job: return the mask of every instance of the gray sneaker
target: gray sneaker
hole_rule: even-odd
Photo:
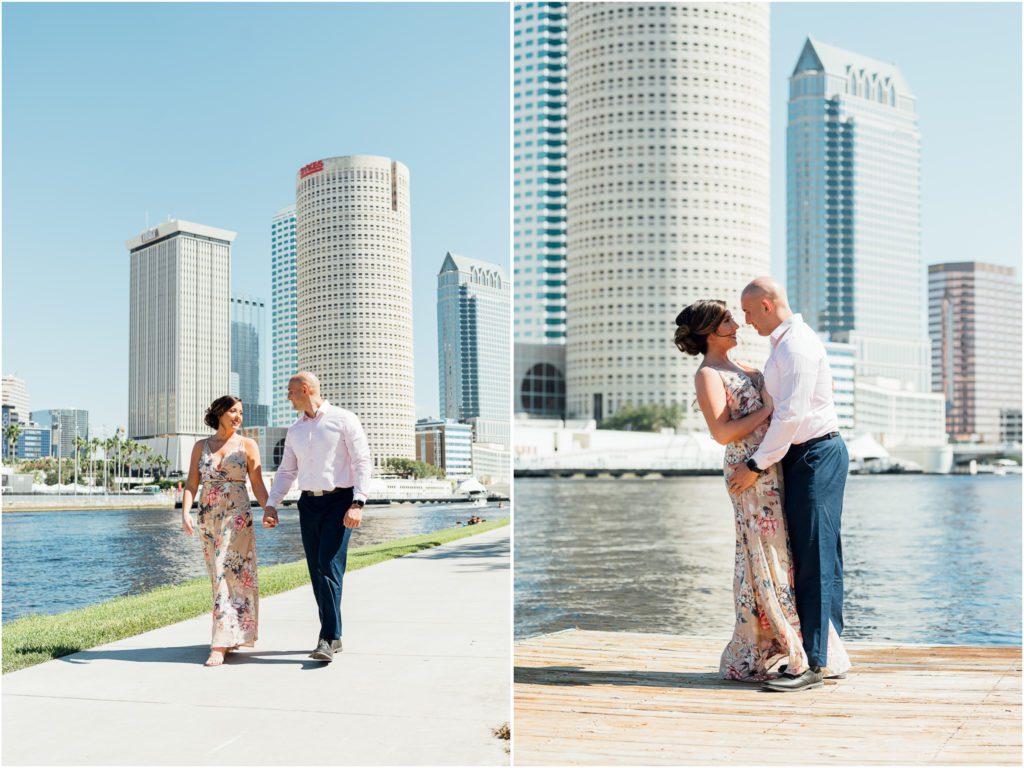
[[[341,639],[329,641],[319,637],[317,648],[310,654],[310,658],[329,662],[333,661],[334,653],[342,651],[342,643]]]
[[[799,676],[784,673],[782,677],[767,681],[760,690],[776,692],[791,692],[816,688],[823,686],[823,677],[819,668],[811,667]]]
[[[334,652],[330,641],[320,638],[316,649],[310,654],[310,658],[317,660],[329,662],[333,661]]]

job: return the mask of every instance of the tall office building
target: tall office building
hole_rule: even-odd
[[[357,414],[364,426],[375,467],[381,467],[388,458],[414,458],[415,403],[414,398],[409,172],[405,165],[385,157],[360,155],[322,159],[304,166],[297,174],[296,196],[297,367],[317,374],[326,399]]]
[[[931,340],[932,391],[944,393],[946,401],[946,428],[951,440],[989,443],[1018,442],[1022,392],[1021,369],[1021,285],[1013,268],[974,261],[932,264],[928,269],[929,303],[929,329]]]
[[[31,411],[31,422],[51,432],[51,455],[66,457],[73,457],[75,449],[74,445],[76,438],[89,440],[89,419],[87,410],[63,408]]]
[[[569,416],[600,419],[613,415],[622,405],[684,405],[693,424],[702,421],[691,409],[696,359],[680,354],[671,342],[676,314],[696,299],[722,298],[739,313],[739,293],[752,276],[769,272],[769,7],[765,4],[722,4],[574,2],[568,5],[567,392]],[[765,341],[744,331],[737,355],[758,364],[768,355]]]
[[[272,390],[269,397],[271,408],[271,423],[275,426],[288,427],[296,420],[296,413],[287,397],[288,380],[298,371],[297,346],[296,231],[295,205],[291,205],[278,211],[272,218],[271,230],[272,297],[271,304],[272,326]]]
[[[202,419],[212,400],[228,392],[230,368],[230,306],[231,246],[236,234],[230,231],[174,219],[150,229],[125,243],[130,253],[129,380],[128,437],[145,443],[172,462],[172,469],[186,470],[193,442],[211,432]]]
[[[926,319],[924,264],[921,252],[920,182],[920,140],[915,98],[898,67],[808,39],[791,76],[787,136],[787,280],[791,304],[817,332],[829,333],[832,339],[857,346],[857,377],[881,377],[899,380],[919,392],[930,392],[930,358]]]
[[[2,393],[2,405],[11,407],[18,417],[13,420],[24,422],[29,421],[29,398],[24,380],[12,375],[3,376],[0,386],[0,393]]]
[[[497,265],[448,252],[438,275],[437,319],[441,418],[473,424],[474,441],[510,447],[508,325],[510,313],[510,287],[506,272]]]
[[[566,232],[567,6],[566,2],[527,2],[514,4],[513,72],[514,252],[514,412],[540,416],[565,416]]]
[[[245,296],[232,296],[231,301],[231,372],[238,375],[238,395],[244,403],[244,423],[249,426],[267,426],[268,410],[262,399],[263,343],[265,336],[265,302],[261,299]]]

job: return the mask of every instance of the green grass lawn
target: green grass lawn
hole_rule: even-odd
[[[31,615],[4,624],[2,630],[2,654],[3,674],[205,614],[211,610],[210,579],[203,577],[180,584],[162,587],[143,594],[119,598],[84,608],[52,616]],[[470,526],[445,529],[436,532],[349,550],[347,572],[508,525],[509,518]],[[259,568],[260,597],[267,597],[310,583],[305,560],[293,562]]]

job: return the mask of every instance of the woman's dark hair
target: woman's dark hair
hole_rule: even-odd
[[[241,399],[231,395],[226,395],[215,399],[208,408],[204,417],[204,423],[211,428],[217,430],[219,426],[221,416],[229,410],[236,404],[242,402]]]
[[[726,302],[719,300],[701,300],[687,306],[677,315],[674,342],[679,350],[690,355],[707,354],[707,337],[715,331],[728,314]]]

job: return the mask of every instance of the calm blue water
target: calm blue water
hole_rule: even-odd
[[[99,511],[6,513],[2,515],[3,546],[2,613],[3,622],[31,613],[54,614],[125,595],[137,594],[158,587],[206,575],[198,534],[190,539],[180,528],[180,510],[152,509]],[[480,509],[456,504],[368,507],[362,526],[353,533],[352,547],[364,546],[451,527],[475,513],[490,520],[508,516],[508,503],[500,510],[493,504]],[[269,531],[258,526],[263,513],[255,507],[258,560],[261,566],[304,559],[296,506],[279,508],[280,526]]]
[[[732,592],[734,541],[732,509],[720,477],[647,480],[515,480],[515,629],[517,638],[569,628],[729,636],[733,622]],[[1021,639],[1021,477],[853,476],[848,481],[842,529],[846,580],[844,638],[890,642],[1020,645]]]

